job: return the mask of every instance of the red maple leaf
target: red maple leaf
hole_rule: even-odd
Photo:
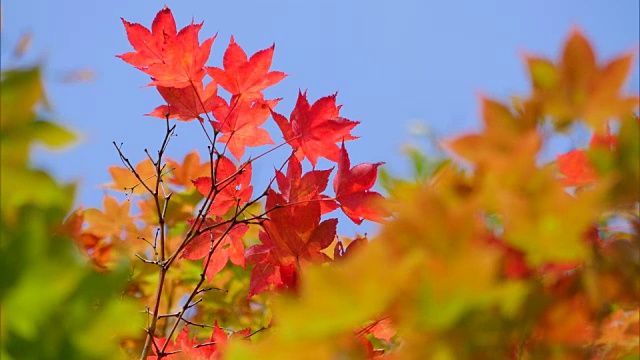
[[[292,155],[288,161],[288,166],[286,175],[280,171],[276,171],[276,180],[283,199],[290,204],[305,201],[318,200],[321,207],[321,214],[325,214],[334,210],[337,208],[337,204],[326,195],[320,194],[326,189],[330,175],[333,169],[323,170],[313,170],[302,175],[302,167],[296,156]]]
[[[205,232],[191,240],[188,245],[184,248],[181,258],[192,260],[198,260],[206,257],[213,246],[217,244],[206,270],[206,278],[210,281],[219,271],[223,269],[229,260],[234,264],[245,268],[245,260],[244,256],[245,248],[242,238],[248,230],[247,224],[222,224],[224,220],[218,216],[216,219],[206,218],[201,228],[205,228],[214,226],[211,230]],[[215,226],[216,224],[220,224],[220,226]]]
[[[211,356],[209,359],[217,360],[222,358],[229,341],[233,339],[240,339],[244,338],[248,341],[248,337],[251,331],[250,328],[248,328],[238,331],[231,333],[233,334],[227,335],[218,325],[217,319],[214,323],[214,327],[210,341],[206,342],[210,344],[202,347],[205,348],[209,348]]]
[[[253,188],[250,184],[252,171],[250,162],[236,167],[230,159],[223,156],[217,161],[215,175],[215,187],[212,192],[212,184],[213,182],[211,177],[200,177],[192,181],[198,191],[206,197],[212,193],[213,199],[213,203],[209,210],[209,214],[214,215],[223,215],[232,208],[236,206],[240,206],[248,202],[252,194]]]
[[[299,92],[297,102],[290,116],[290,122],[282,115],[272,112],[272,116],[281,130],[284,138],[294,148],[299,159],[308,158],[314,168],[318,158],[323,157],[335,162],[338,161],[339,149],[336,142],[357,139],[349,133],[359,122],[339,117],[340,106],[336,106],[336,94],[319,99],[311,106],[306,97],[306,93]]]
[[[215,36],[205,40],[202,44],[199,43],[198,34],[203,24],[191,24],[183,28],[176,34],[175,21],[170,9],[166,7],[157,14],[153,23],[151,32],[139,24],[131,24],[122,19],[130,42],[136,51],[120,55],[123,60],[135,66],[152,77],[154,79],[148,86],[156,86],[182,88],[202,81],[205,74],[204,65],[208,59]]]
[[[220,105],[212,112],[217,121],[212,121],[211,124],[216,130],[224,134],[217,140],[223,143],[227,143],[230,152],[239,160],[245,153],[245,146],[253,147],[270,144],[275,144],[268,133],[264,128],[259,128],[268,118],[271,110],[281,99],[251,102],[249,101],[236,101],[233,107],[229,106],[224,99],[220,98]]]
[[[133,47],[136,52],[130,52],[117,56],[126,62],[138,68],[144,68],[156,63],[162,63],[165,44],[165,37],[172,37],[177,35],[176,24],[171,11],[167,6],[158,12],[152,23],[152,31],[137,23],[130,23],[121,18],[125,28],[129,42]]]
[[[232,36],[228,47],[224,54],[223,61],[224,70],[216,67],[207,67],[205,71],[222,87],[236,97],[241,96],[244,101],[259,99],[263,99],[262,90],[275,84],[282,80],[287,75],[279,71],[268,71],[271,66],[275,45],[263,50],[257,52],[248,59],[246,54],[242,48],[235,42]]]
[[[255,265],[252,270],[247,298],[248,299],[256,295],[271,289],[275,290],[281,288],[283,285],[280,275],[280,267],[269,262],[263,262]]]
[[[564,154],[557,156],[557,165],[559,173],[565,177],[562,180],[565,186],[585,186],[593,184],[597,179],[597,173],[589,157],[587,150],[577,149]],[[598,148],[613,151],[617,146],[617,136],[608,133],[603,135],[594,134],[590,142],[590,149]]]
[[[557,161],[558,171],[564,176],[563,183],[567,186],[582,186],[589,185],[596,181],[597,175],[589,160],[588,156],[585,150],[573,150],[557,157]]]
[[[269,258],[269,248],[261,245],[255,245],[248,249],[245,255],[246,263],[255,264],[252,270],[247,300],[255,295],[269,290],[290,289],[294,290],[297,286],[297,272],[294,264],[283,266],[278,265]]]
[[[343,142],[340,152],[338,163],[338,170],[333,182],[333,186],[338,203],[346,215],[358,225],[365,219],[379,222],[384,218],[389,214],[377,205],[385,199],[378,193],[369,189],[375,184],[377,176],[377,168],[384,163],[381,162],[373,164],[366,163],[357,165],[351,168],[348,154]]]
[[[269,212],[270,219],[262,224],[266,234],[269,239],[269,244],[273,244],[271,251],[271,257],[281,265],[288,265],[297,263],[301,260],[316,262],[321,262],[329,259],[326,255],[320,252],[331,244],[335,238],[337,219],[330,219],[320,222],[321,212],[319,202],[306,202],[291,206],[286,206]],[[267,197],[266,208],[272,209],[284,204],[284,199],[276,192],[270,191]]]
[[[202,82],[196,82],[191,85],[182,88],[157,86],[158,91],[167,103],[169,105],[163,105],[158,107],[151,112],[144,115],[165,119],[168,114],[168,118],[175,118],[182,121],[187,121],[195,119],[203,120],[200,115],[214,110],[223,105],[224,100],[217,96],[217,85],[213,82],[209,82],[205,88]]]
[[[164,359],[182,359],[186,358],[191,359],[203,359],[201,360],[209,359],[215,350],[210,348],[200,347],[196,348],[194,347],[197,343],[196,338],[189,338],[188,328],[184,327],[180,332],[174,341],[170,341],[170,339],[164,338],[155,338],[154,342],[160,349],[167,343],[164,353],[170,354],[162,357]],[[154,356],[150,356],[146,359],[151,359],[155,360],[159,358],[154,345],[152,348]]]
[[[320,205],[316,202],[309,202],[277,208],[285,203],[284,197],[272,190],[267,197],[266,209],[276,209],[269,212],[270,218],[262,224],[265,231],[259,233],[260,244],[250,247],[245,254],[246,263],[256,264],[252,272],[252,277],[250,285],[249,297],[273,287],[273,289],[286,288],[295,289],[297,285],[297,272],[301,262],[322,262],[331,260],[321,250],[325,249],[332,243],[336,233],[337,219],[330,219],[320,222]]]
[[[156,63],[149,66],[143,71],[152,76],[153,80],[148,86],[179,87],[185,87],[197,82],[201,82],[206,74],[204,66],[209,57],[215,36],[205,40],[202,44],[199,44],[198,33],[204,23],[196,24],[192,23],[181,30],[176,37],[169,37],[167,40],[167,49],[171,50],[166,52],[164,63]]]

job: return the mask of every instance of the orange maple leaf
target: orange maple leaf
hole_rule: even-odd
[[[254,102],[236,100],[232,107],[228,105],[224,99],[220,98],[220,105],[212,112],[217,121],[212,121],[211,124],[216,130],[222,132],[222,136],[217,140],[223,143],[227,143],[228,149],[235,158],[239,159],[244,155],[246,147],[255,147],[274,143],[269,134],[265,129],[258,127],[266,122],[270,114],[270,110],[278,103],[280,99],[263,101],[259,100]]]
[[[621,118],[637,110],[640,99],[637,95],[633,96],[623,95],[622,87],[628,77],[633,60],[633,55],[629,53],[616,58],[601,66],[597,64],[594,52],[588,40],[578,29],[574,29],[565,44],[562,57],[559,63],[555,64],[551,61],[543,58],[532,56],[525,56],[533,84],[533,98],[542,108],[545,113],[551,115],[559,129],[563,129],[575,119],[583,119],[598,132],[603,132],[606,128],[606,122],[612,118]]]
[[[148,158],[143,160],[135,166],[135,170],[140,177],[142,182],[134,175],[132,171],[126,168],[114,166],[108,168],[114,183],[106,185],[107,188],[137,195],[143,194],[147,191],[142,183],[146,184],[148,187],[153,188],[156,180],[156,169],[152,162]]]
[[[192,181],[199,177],[207,176],[211,176],[211,163],[207,161],[201,163],[200,157],[197,151],[195,150],[186,155],[181,163],[176,162],[175,160],[167,159],[167,166],[169,173],[168,181],[169,183],[187,188],[193,185]]]
[[[272,63],[272,59],[275,46],[259,51],[253,55],[248,59],[246,54],[242,48],[235,42],[233,36],[232,37],[223,58],[223,63],[224,69],[213,67],[206,67],[207,73],[222,87],[236,97],[241,96],[243,101],[263,99],[262,91],[266,88],[274,85],[288,75],[279,71],[268,71]]]

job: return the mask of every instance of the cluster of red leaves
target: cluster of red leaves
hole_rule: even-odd
[[[255,245],[247,250],[247,261],[256,265],[253,270],[249,297],[266,290],[271,284],[276,288],[286,287],[296,289],[297,275],[302,262],[320,263],[331,259],[321,251],[332,243],[336,236],[337,219],[329,219],[321,222],[321,215],[329,212],[340,206],[348,217],[358,225],[365,219],[379,221],[387,215],[381,208],[371,205],[382,201],[382,195],[369,190],[375,183],[377,168],[380,164],[361,164],[351,169],[347,152],[343,144],[339,153],[338,170],[333,183],[336,196],[334,200],[321,193],[326,189],[331,170],[314,170],[302,175],[300,164],[294,155],[290,157],[286,176],[278,170],[276,178],[280,193],[273,190],[269,191],[266,203],[267,209],[275,209],[269,213],[270,219],[263,224],[264,232],[260,233],[261,245]]]
[[[288,119],[274,110],[280,99],[265,99],[262,91],[286,78],[285,72],[270,71],[275,45],[257,52],[249,57],[232,36],[224,55],[221,68],[206,66],[215,36],[200,43],[198,37],[202,24],[191,24],[178,31],[171,10],[166,7],[156,15],[150,30],[141,25],[122,20],[134,51],[117,56],[152,77],[149,86],[155,86],[166,103],[146,115],[169,120],[190,121],[196,119],[213,131],[211,161],[199,166],[199,159],[185,158],[184,166],[169,159],[169,183],[189,189],[192,185],[204,199],[202,215],[188,220],[189,235],[178,247],[177,259],[194,260],[204,259],[203,274],[209,282],[230,262],[244,268],[246,263],[253,266],[247,298],[268,290],[285,289],[295,292],[301,269],[309,263],[319,263],[333,260],[323,252],[336,240],[337,218],[322,220],[322,216],[339,208],[355,223],[360,224],[365,219],[380,222],[389,214],[380,208],[383,197],[371,189],[375,183],[380,163],[351,166],[344,141],[357,139],[350,132],[359,123],[339,116],[340,106],[336,104],[336,94],[321,98],[311,105],[305,92],[299,92],[297,102]],[[262,126],[271,116],[282,132],[282,138],[292,149],[286,174],[277,169],[274,180],[279,190],[267,189],[265,211],[259,216],[245,214],[245,209],[262,197],[252,200],[252,159],[238,165],[226,155],[227,151],[239,161],[245,156],[247,148],[275,144],[271,136]],[[153,163],[142,162],[135,170],[139,177],[122,168],[113,168],[114,188],[131,190],[131,194],[142,195],[147,186],[133,186],[142,180],[151,184],[158,180]],[[160,339],[161,357],[177,350],[197,358],[212,354],[211,347],[197,348],[184,329],[173,344]],[[315,170],[319,157],[337,163],[337,172],[333,180],[334,197],[325,193],[333,169]],[[253,224],[259,224],[258,238],[261,243],[245,249],[244,238]],[[304,174],[301,162],[307,158],[313,169]],[[230,94],[228,100],[219,94],[220,87]],[[152,203],[140,207],[153,209]],[[221,336],[217,327],[213,336]],[[349,255],[356,248],[351,245]]]
[[[305,93],[300,93],[289,120],[272,110],[280,100],[264,100],[262,91],[283,79],[287,75],[278,71],[269,71],[275,46],[260,51],[249,58],[232,37],[223,59],[223,68],[205,66],[214,37],[198,44],[197,34],[202,24],[191,24],[177,32],[171,11],[167,7],[158,13],[150,31],[138,24],[132,24],[123,20],[130,42],[136,51],[118,56],[153,77],[150,86],[156,86],[167,103],[153,111],[151,115],[182,120],[202,119],[202,115],[211,113],[216,120],[209,120],[214,130],[223,134],[216,140],[225,145],[237,159],[242,158],[248,145],[252,147],[274,143],[269,133],[261,127],[271,114],[282,131],[284,140],[293,148],[295,155],[289,159],[289,169],[286,176],[277,170],[276,179],[282,195],[271,190],[267,199],[267,209],[275,209],[269,213],[269,218],[263,225],[266,232],[260,237],[265,244],[280,244],[273,249],[273,266],[289,267],[294,263],[289,256],[297,259],[307,252],[306,257],[327,247],[335,236],[335,220],[320,228],[333,228],[322,233],[322,240],[310,235],[309,231],[320,226],[320,216],[340,206],[348,217],[358,224],[364,219],[379,221],[387,215],[374,203],[382,201],[382,195],[370,190],[375,182],[379,163],[359,165],[351,169],[347,151],[344,145],[340,148],[336,143],[357,138],[349,133],[359,123],[338,116],[340,107],[336,105],[336,94],[322,98],[310,105]],[[196,188],[205,198],[215,197],[208,211],[208,215],[219,216],[248,202],[252,194],[250,161],[237,167],[226,156],[220,156],[216,163],[214,176],[202,177],[192,180]],[[321,193],[325,190],[332,169],[321,171],[315,169],[303,175],[300,160],[307,158],[314,168],[320,156],[337,162],[338,170],[333,183],[335,198]],[[204,255],[204,249],[194,250],[198,246],[208,247],[209,242],[200,240],[207,237],[215,239],[214,234],[203,234],[185,248],[186,252]],[[228,102],[217,94],[218,84],[232,95]],[[255,251],[251,250],[247,256],[250,263],[264,264],[264,259],[257,260]],[[203,91],[202,84],[207,73],[211,78]],[[255,267],[254,274],[263,273],[263,267]],[[262,283],[267,275],[263,275],[255,284]],[[268,284],[278,287],[279,279]],[[222,251],[213,258],[227,256]],[[294,230],[289,229],[291,223],[298,224]],[[260,292],[252,286],[251,295]],[[216,221],[208,218],[207,223]]]
[[[215,219],[210,218],[206,218],[203,224],[204,227],[211,227],[212,229],[194,238],[185,248],[180,258],[191,260],[198,260],[203,258],[211,251],[215,251],[215,256],[211,257],[209,264],[204,266],[207,279],[211,280],[215,274],[224,268],[228,261],[244,268],[245,264],[245,247],[242,238],[248,230],[247,224],[237,224],[234,226],[229,226],[219,217]],[[213,244],[218,244],[217,248],[212,248]]]

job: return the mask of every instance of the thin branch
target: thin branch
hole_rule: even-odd
[[[223,292],[228,292],[228,290],[215,287],[207,287],[209,288],[205,288],[198,290],[198,293],[206,292],[208,291],[215,290]]]
[[[146,185],[145,181],[149,179],[147,179],[143,180],[129,160],[124,154],[121,149],[122,145],[118,147],[114,140],[112,143],[118,152],[119,155],[121,160],[127,169],[132,172],[139,182],[139,184],[137,184],[131,188],[133,190],[137,186],[141,184],[150,194],[153,194],[153,191]]]
[[[241,340],[246,339],[247,339],[258,333],[267,329],[269,329],[267,327],[263,327],[259,329],[254,331],[247,335],[240,338]],[[193,347],[196,348],[207,346],[214,345],[218,342],[213,341],[212,342],[208,342],[197,344]]]
[[[167,337],[167,338],[171,338],[176,330],[178,325],[179,321],[182,320],[185,313],[189,308],[202,301],[202,297],[194,303],[191,303],[193,299],[198,293],[199,288],[204,282],[207,269],[211,261],[211,258],[213,254],[218,247],[233,228],[236,223],[234,221],[225,231],[220,238],[216,241],[212,237],[211,242],[211,246],[208,254],[204,262],[203,272],[200,275],[200,279],[189,296],[179,314],[177,318],[178,319],[172,328]],[[164,345],[163,350],[166,348],[167,344]]]
[[[135,256],[145,263],[152,264],[160,266],[162,265],[158,263],[158,261],[153,260],[149,260],[144,258],[138,254],[136,252]]]
[[[152,345],[156,348],[158,356],[162,357],[162,351],[159,350],[154,340],[154,334],[156,330],[161,300],[168,268],[165,264],[165,239],[166,235],[165,222],[167,207],[171,194],[164,195],[165,202],[161,208],[161,201],[159,197],[159,189],[161,188],[163,169],[162,158],[177,125],[170,126],[168,114],[166,120],[166,129],[164,138],[158,154],[157,161],[153,162],[155,166],[157,179],[156,180],[155,187],[153,191],[145,184],[144,185],[150,192],[154,200],[158,220],[160,247],[160,260],[161,268],[159,274],[158,283],[151,322],[147,334],[144,347],[140,359],[142,360],[146,359]],[[163,349],[165,348],[168,342],[165,342]]]

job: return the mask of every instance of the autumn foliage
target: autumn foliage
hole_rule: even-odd
[[[211,319],[237,331],[261,331],[270,327],[271,320],[266,309],[270,298],[262,293],[280,291],[295,294],[305,268],[310,265],[331,262],[336,240],[337,218],[323,219],[325,215],[339,208],[357,225],[365,219],[381,222],[389,214],[381,206],[383,197],[371,189],[375,183],[379,164],[361,164],[352,168],[344,142],[356,139],[350,132],[360,123],[340,117],[335,93],[310,103],[306,93],[299,93],[297,103],[288,118],[274,110],[280,99],[264,99],[263,90],[276,84],[286,77],[285,73],[271,70],[275,45],[249,56],[232,37],[225,51],[221,68],[205,66],[215,37],[199,42],[198,33],[202,24],[191,24],[178,31],[171,11],[165,7],[154,19],[151,29],[122,20],[134,51],[118,57],[152,77],[149,86],[155,86],[165,102],[146,115],[165,119],[167,133],[157,157],[146,159],[134,166],[117,146],[126,168],[113,167],[110,171],[113,177],[112,189],[127,193],[131,198],[109,211],[90,209],[76,213],[87,223],[77,238],[93,235],[99,238],[97,243],[113,251],[113,256],[93,257],[97,266],[107,270],[115,258],[136,256],[144,262],[147,273],[158,272],[160,278],[146,291],[138,289],[140,277],[135,273],[128,287],[136,290],[149,309],[149,326],[142,357],[152,353],[160,358],[172,355],[176,344],[187,342],[195,346],[182,347],[180,353],[220,355],[212,346],[195,347],[196,341],[188,339],[186,323],[206,328]],[[176,130],[170,119],[200,122],[208,145],[208,156],[202,161],[198,152],[191,153],[181,162],[165,159],[164,153]],[[284,146],[291,148],[291,154],[276,170],[266,189],[254,189],[251,163]],[[326,193],[333,168],[325,170],[315,169],[320,157],[337,163],[337,171],[333,181],[333,197]],[[283,133],[278,146],[262,125],[271,117]],[[205,292],[227,293],[230,287],[238,287],[234,294],[223,296],[231,303],[221,307],[220,294],[213,295],[219,300],[209,299]],[[265,153],[249,155],[248,148],[275,144]],[[129,202],[136,200],[140,215],[130,216]],[[159,333],[172,340],[179,331],[175,342],[158,343]],[[307,158],[312,169],[304,173],[302,163]],[[177,313],[173,312],[173,301],[182,301]],[[211,306],[222,308],[212,311],[204,310]],[[197,333],[199,339],[208,331]]]
[[[285,79],[285,72],[271,70],[275,45],[249,56],[231,36],[220,67],[207,66],[216,36],[199,41],[200,24],[192,23],[179,30],[168,7],[157,13],[150,28],[122,20],[133,51],[117,56],[152,78],[148,86],[156,88],[165,103],[147,113],[167,129],[157,152],[134,164],[118,143],[114,144],[124,166],[109,168],[113,181],[105,186],[121,196],[105,195],[102,209],[77,209],[65,222],[62,232],[73,239],[98,272],[111,273],[125,261],[130,272],[121,295],[138,303],[144,315],[130,314],[145,329],[134,335],[116,332],[123,356],[156,359],[370,359],[613,359],[638,357],[639,342],[640,200],[640,121],[637,116],[639,97],[623,92],[634,59],[630,53],[605,62],[599,60],[580,30],[572,30],[557,61],[526,54],[532,92],[507,103],[486,97],[480,98],[481,131],[443,140],[440,145],[451,157],[430,159],[421,154],[415,166],[431,168],[408,181],[383,173],[387,200],[374,188],[382,162],[351,165],[347,147],[359,122],[341,117],[336,93],[312,101],[301,91],[291,112],[276,109],[280,99],[265,99],[263,91]],[[551,138],[565,136],[581,126],[592,134],[590,144],[544,161],[541,156]],[[201,126],[202,146],[181,159],[167,158],[177,126]],[[252,163],[267,160],[273,151],[285,154],[263,189],[253,177]],[[380,233],[371,239],[358,234],[337,235],[339,220],[360,224],[366,220],[380,223]],[[263,126],[271,118],[281,133],[271,135]],[[334,165],[327,169],[317,169],[321,157]]]

